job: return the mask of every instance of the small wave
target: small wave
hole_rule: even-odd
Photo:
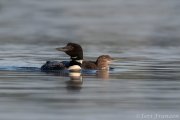
[[[3,70],[6,71],[40,71],[40,68],[36,67],[24,67],[10,66],[0,66],[0,70],[3,71]]]

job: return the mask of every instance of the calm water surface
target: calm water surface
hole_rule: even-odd
[[[0,64],[0,107],[0,118],[4,120],[57,120],[61,119],[68,120],[72,119],[79,120],[83,120],[102,119],[106,120],[113,119],[125,119],[129,120],[138,119],[142,119],[142,114],[153,115],[154,119],[156,114],[165,115],[176,115],[175,119],[179,119],[180,103],[180,53],[177,47],[155,47],[119,48],[118,46],[108,47],[108,45],[96,46],[90,46],[82,47],[86,50],[85,57],[87,59],[95,59],[100,54],[111,54],[116,60],[111,65],[115,69],[108,72],[104,71],[94,72],[89,74],[85,73],[82,73],[82,83],[71,83],[71,77],[60,72],[58,73],[44,73],[37,70],[34,71],[30,69],[26,70],[23,68],[18,70],[17,67],[39,67],[47,60],[65,60],[69,57],[63,53],[53,50],[57,46],[45,47],[41,47],[29,45],[8,45],[6,46],[1,46],[0,51],[0,55],[1,59]],[[6,51],[4,48],[12,48]],[[102,52],[97,52],[99,48]],[[96,48],[98,49],[92,49],[92,47]]]
[[[180,115],[180,33],[180,17],[179,13],[180,9],[180,0],[0,0],[0,120],[91,120],[140,120],[144,119],[165,120],[180,120]],[[79,76],[73,76],[65,72],[51,73],[45,73],[39,71],[40,66],[48,60],[67,60],[69,56],[55,50],[56,47],[63,46],[69,42],[73,42],[80,43],[84,50],[84,58],[90,60],[95,60],[99,55],[108,54],[112,56],[115,60],[111,65],[114,69],[110,71],[92,71],[84,72]]]

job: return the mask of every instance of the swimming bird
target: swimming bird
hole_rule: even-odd
[[[64,47],[60,48],[56,48],[56,50],[65,52],[66,54],[70,56],[71,61],[61,61],[63,62],[55,61],[47,61],[41,68],[42,71],[49,71],[58,70],[62,70],[66,69],[74,71],[84,69],[103,70],[107,70],[109,69],[109,65],[112,60],[112,58],[108,55],[102,55],[98,57],[96,61],[83,61],[83,51],[82,47],[78,44],[74,43],[69,43]]]
[[[108,55],[102,55],[98,57],[96,61],[83,61],[82,66],[83,69],[88,69],[103,70],[109,70],[109,65],[113,59]]]
[[[41,71],[45,71],[60,70],[68,69],[69,70],[80,70],[81,68],[81,67],[83,60],[83,52],[82,48],[79,44],[73,43],[69,43],[64,47],[60,48],[56,48],[56,50],[65,52],[66,54],[70,56],[71,61],[61,61],[63,62],[55,61],[48,61],[41,67]]]

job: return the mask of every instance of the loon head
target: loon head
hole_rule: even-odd
[[[109,69],[109,65],[113,59],[108,55],[102,55],[98,57],[96,63],[96,64],[98,68],[99,69],[104,70],[102,69],[108,70]]]
[[[71,57],[71,59],[70,64],[68,69],[71,70],[80,70],[81,68],[81,67],[83,60],[83,51],[82,47],[78,44],[74,43],[69,43],[64,47],[60,48],[56,48],[56,50],[65,52],[65,53]]]
[[[82,48],[79,44],[73,43],[69,43],[64,47],[60,48],[56,48],[56,50],[65,52],[66,54],[70,56],[72,60],[83,60],[83,52]]]

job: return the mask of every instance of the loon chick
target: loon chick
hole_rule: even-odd
[[[68,69],[69,70],[80,70],[81,68],[81,67],[83,60],[83,51],[81,46],[75,43],[69,43],[64,47],[60,48],[56,48],[56,50],[62,51],[66,53],[66,54],[70,56],[71,61],[64,61],[60,62],[56,61],[48,61],[41,67],[41,71],[45,71],[60,70]]]
[[[109,55],[102,55],[98,57],[96,61],[83,61],[82,66],[83,69],[89,69],[104,70],[109,70],[109,64],[111,63],[112,59]]]

